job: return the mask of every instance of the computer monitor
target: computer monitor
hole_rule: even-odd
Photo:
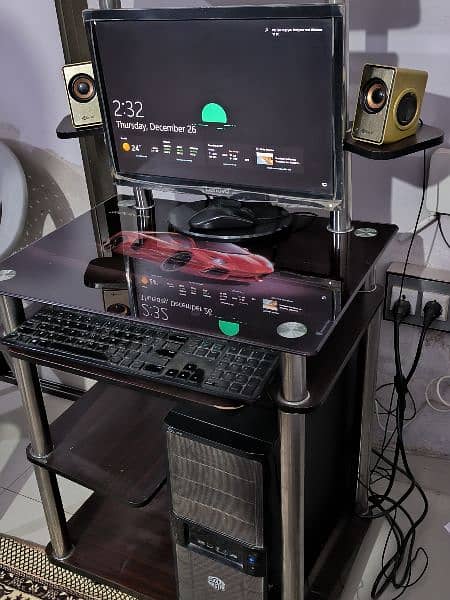
[[[292,7],[271,6],[194,9],[85,11],[84,15],[91,47],[106,133],[117,181],[171,189],[198,190],[223,196],[261,194],[292,199],[317,199],[336,203],[343,198],[343,19],[341,6],[324,4]]]

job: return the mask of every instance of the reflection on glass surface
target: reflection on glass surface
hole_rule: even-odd
[[[388,225],[376,226],[378,234],[374,239],[359,238],[353,234],[344,235],[338,248],[333,243],[333,236],[326,230],[327,220],[307,214],[294,215],[292,227],[276,236],[240,244],[196,239],[168,230],[168,216],[176,202],[157,199],[150,223],[154,231],[142,231],[142,222],[133,204],[124,196],[107,201],[3,262],[0,269],[13,269],[18,274],[14,279],[0,282],[0,293],[37,301],[140,320],[176,329],[236,339],[301,354],[313,354],[319,350],[339,318],[343,308],[360,286],[367,272],[395,231],[395,227]],[[92,222],[104,224],[100,241],[96,241]]]

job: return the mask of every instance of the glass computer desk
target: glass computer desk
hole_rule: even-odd
[[[342,412],[351,412],[355,462],[349,485],[353,487],[352,510],[361,514],[367,510],[367,489],[371,440],[371,426],[383,289],[375,284],[374,266],[397,230],[394,225],[357,223],[349,234],[332,234],[327,229],[328,220],[309,214],[295,214],[290,228],[273,237],[244,242],[216,242],[186,237],[168,230],[168,216],[175,202],[160,199],[144,210],[136,210],[133,197],[121,196],[111,199],[2,262],[0,269],[1,316],[6,332],[12,332],[24,319],[22,300],[73,308],[92,313],[103,313],[182,331],[251,343],[280,352],[279,372],[261,403],[239,408],[230,400],[104,369],[78,367],[44,352],[11,353],[29,425],[31,444],[27,454],[34,465],[50,535],[49,554],[57,563],[152,600],[176,597],[165,497],[161,487],[165,465],[157,428],[175,400],[235,410],[244,417],[251,411],[263,410],[279,423],[283,600],[302,600],[307,592],[304,553],[305,536],[311,536],[304,518],[304,487],[314,468],[308,464],[305,428],[310,418],[325,406],[334,404],[329,419],[339,419]],[[52,426],[48,424],[36,369],[36,363],[73,372],[101,381]],[[95,491],[85,505],[66,524],[56,478],[56,472]],[[77,461],[70,453],[75,439],[83,444]],[[346,404],[346,394],[355,400]]]

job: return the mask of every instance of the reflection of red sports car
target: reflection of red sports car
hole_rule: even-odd
[[[216,244],[212,242],[203,242],[200,248],[193,239],[180,234],[123,231],[112,236],[107,244],[107,248],[116,253],[153,262],[159,265],[162,271],[176,271],[218,280],[258,280],[263,276],[273,272],[273,265],[264,257],[252,254],[247,250],[233,244],[225,243]]]

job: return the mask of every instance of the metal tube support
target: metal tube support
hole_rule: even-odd
[[[137,231],[148,231],[155,228],[155,204],[152,191],[139,186],[134,187],[135,208],[137,215]]]
[[[108,9],[120,9],[121,7],[121,0],[99,0],[99,8],[103,10]]]
[[[305,468],[305,416],[291,411],[299,407],[308,397],[306,385],[306,358],[289,354],[281,354],[282,389],[278,398],[279,412],[280,444],[281,511],[282,543],[282,600],[305,600],[304,535],[304,490]],[[289,406],[291,412],[287,411]]]
[[[343,160],[344,178],[344,185],[342,203],[335,209],[331,211],[330,216],[329,230],[337,234],[350,232],[353,229],[352,224],[352,158],[350,152],[344,152]],[[349,20],[349,0],[330,0],[330,4],[344,4],[344,61],[343,84],[342,128],[344,137],[349,127],[348,104],[348,96],[350,65],[349,40],[350,23]]]
[[[364,374],[362,394],[361,424],[358,475],[356,494],[356,507],[358,514],[362,515],[367,514],[369,506],[368,499],[368,489],[370,481],[370,469],[372,445],[372,429],[376,387],[378,357],[381,321],[382,313],[382,307],[380,307],[371,322],[365,335],[364,368]]]
[[[373,266],[370,270],[364,283],[363,290],[361,291],[368,292],[372,292],[376,290],[377,289],[376,278],[376,270]]]
[[[47,456],[52,448],[52,444],[48,422],[36,367],[32,364],[20,359],[12,358],[12,363],[28,423],[30,435],[32,454],[41,458]],[[71,547],[61,499],[55,475],[50,473],[41,467],[35,466],[35,471],[54,554],[58,558],[63,558],[69,554]],[[7,334],[15,330],[25,318],[21,300],[0,296],[0,319]]]

